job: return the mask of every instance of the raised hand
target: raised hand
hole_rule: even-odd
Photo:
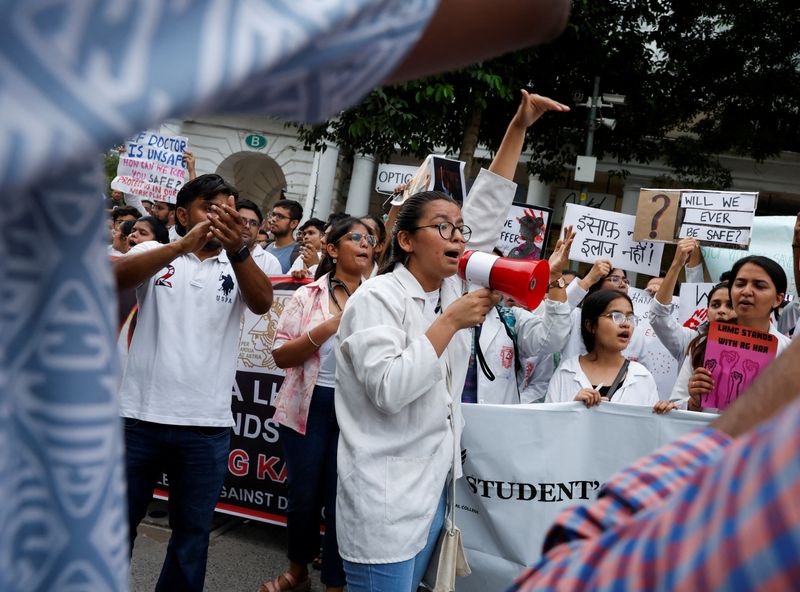
[[[213,204],[207,218],[211,221],[211,232],[222,244],[226,251],[234,252],[241,248],[244,242],[241,236],[241,232],[242,222],[241,217],[235,207],[234,198],[230,196],[227,204]]]
[[[517,111],[512,122],[525,128],[529,127],[542,116],[545,112],[550,111],[568,112],[570,109],[568,106],[541,95],[528,93],[525,89],[521,89],[522,97]]]
[[[572,226],[566,226],[563,231],[563,238],[558,240],[555,248],[548,261],[552,273],[556,272],[560,274],[561,270],[565,268],[569,260],[569,253],[576,234],[573,230]]]
[[[679,241],[676,246],[676,249],[672,264],[679,267],[683,267],[686,263],[694,251],[699,248],[699,244],[695,238],[684,238]]]

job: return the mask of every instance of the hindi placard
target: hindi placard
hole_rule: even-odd
[[[633,236],[635,220],[634,216],[571,204],[567,204],[564,219],[564,226],[572,225],[577,235],[570,251],[571,260],[593,263],[599,259],[609,259],[613,266],[629,271],[651,275],[659,275],[664,244],[647,241],[634,241]]]

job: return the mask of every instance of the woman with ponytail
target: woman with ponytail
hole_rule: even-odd
[[[325,253],[317,268],[315,281],[298,289],[280,316],[272,353],[276,366],[286,369],[285,378],[276,398],[274,419],[278,424],[288,476],[288,500],[287,517],[289,569],[273,580],[262,584],[260,591],[308,590],[310,586],[308,565],[319,553],[319,519],[322,505],[325,509],[325,534],[323,546],[321,579],[327,590],[341,590],[346,581],[337,545],[335,504],[337,479],[336,470],[339,431],[334,410],[334,393],[336,366],[336,334],[345,304],[372,270],[375,241],[368,227],[357,218],[347,217],[333,224],[326,237]]]
[[[783,268],[775,261],[765,256],[751,255],[738,260],[731,269],[728,288],[731,301],[738,325],[775,336],[777,343],[777,354],[780,355],[791,343],[791,339],[778,331],[770,318],[783,301],[787,287],[787,278]],[[687,387],[690,410],[703,410],[703,396],[715,389],[711,372],[703,366],[707,335],[702,334],[689,345],[687,357],[679,374],[675,389],[683,385]]]
[[[455,275],[465,248],[490,252],[497,240],[517,186],[512,181],[527,128],[547,110],[567,111],[559,102],[523,92],[523,97],[490,170],[481,170],[462,209],[459,204],[442,192],[432,191],[412,195],[400,206],[392,233],[391,253],[378,276],[367,282],[344,313],[339,330],[340,347],[337,352],[336,413],[341,431],[338,462],[339,484],[337,500],[338,538],[350,592],[379,591],[416,591],[444,523],[446,479],[460,477],[460,462],[454,462],[459,445],[462,423],[460,396],[467,377],[471,348],[471,330],[499,300],[499,295],[485,288],[465,294],[468,286]],[[565,299],[562,284],[554,289]]]

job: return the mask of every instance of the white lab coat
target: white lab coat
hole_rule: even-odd
[[[673,357],[680,362],[684,359],[688,345],[697,335],[697,331],[681,325],[672,316],[673,304],[665,305],[661,303],[654,296],[650,305],[650,324],[656,336]],[[687,283],[703,283],[703,277],[702,264],[695,267],[684,266]]]
[[[613,395],[610,403],[618,403],[634,405],[652,406],[659,400],[656,382],[648,371],[643,365],[631,360],[625,379]],[[583,388],[594,388],[581,367],[577,356],[562,361],[555,371],[548,388],[545,402],[563,402],[574,401],[576,395]]]
[[[478,403],[499,404],[516,404],[521,402],[515,371],[513,343],[496,308],[487,315],[483,324],[479,341],[485,360],[495,376],[495,381],[490,381],[478,366],[477,372],[478,382]],[[546,355],[559,351],[564,347],[569,333],[570,323],[569,304],[545,299],[540,307],[543,311],[534,313],[515,306],[511,309],[516,319],[515,327],[517,335],[517,343],[521,362],[536,355]]]
[[[440,359],[425,334],[430,325],[425,309],[432,306],[415,277],[400,264],[392,272],[367,280],[349,299],[340,324],[337,362],[335,407],[340,430],[338,451],[337,534],[340,554],[346,560],[358,563],[393,563],[410,559],[424,547],[436,508],[454,461],[454,446],[459,447],[462,422],[459,397],[465,380],[471,347],[469,330],[457,331]],[[466,223],[474,231],[468,248],[488,251],[493,247],[514,195],[516,184],[482,169],[461,212]],[[467,286],[454,275],[443,282],[440,293],[443,310],[464,293]],[[460,463],[455,464],[456,477],[462,476]]]

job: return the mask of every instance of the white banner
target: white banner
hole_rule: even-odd
[[[184,153],[187,149],[188,140],[184,137],[164,135],[149,129],[128,139],[125,144],[125,152],[121,153],[117,170],[117,176],[112,182],[111,187],[147,199],[175,203],[178,190],[184,184],[186,175],[186,164],[184,160]]]
[[[747,251],[710,247],[701,247],[704,261],[713,282],[717,282],[724,271],[728,271],[737,260],[748,255],[760,255],[768,257],[779,263],[786,273],[788,281],[788,292],[797,297],[794,278],[796,273],[793,262],[791,245],[793,241],[793,232],[795,220],[795,216],[756,216],[753,223],[751,242]]]
[[[572,260],[593,263],[600,259],[609,259],[613,266],[627,271],[638,272],[653,276],[659,276],[664,244],[646,241],[636,242],[632,240],[635,220],[635,216],[593,208],[567,204],[564,219],[564,226],[572,225],[576,235],[568,257]]]
[[[679,368],[677,360],[673,357],[658,338],[650,325],[650,308],[653,297],[644,290],[630,287],[627,292],[633,303],[634,313],[639,319],[638,329],[644,332],[646,342],[644,357],[639,361],[644,363],[653,376],[658,388],[659,398],[663,400],[669,399],[674,386]],[[673,298],[672,316],[677,320],[677,304]]]
[[[458,481],[456,500],[456,523],[460,528],[472,574],[457,581],[458,592],[484,592],[488,590],[505,590],[522,570],[540,557],[544,536],[559,512],[569,506],[592,503],[602,483],[616,472],[659,447],[712,420],[716,415],[679,411],[663,416],[654,415],[650,408],[608,403],[589,410],[579,402],[514,406],[466,405],[462,407],[466,423],[462,438],[463,478]]]

